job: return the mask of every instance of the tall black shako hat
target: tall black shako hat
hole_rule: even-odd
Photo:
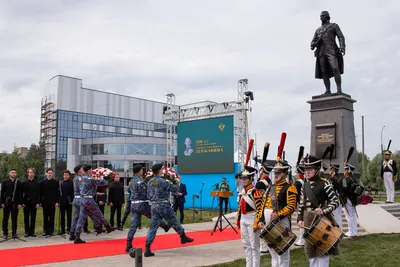
[[[305,173],[304,164],[303,165],[304,159],[304,146],[300,146],[299,151],[298,157],[296,165],[296,171],[297,171],[302,174],[304,174]]]
[[[93,168],[89,165],[85,165],[83,168],[84,171],[86,172],[92,169]]]
[[[322,159],[316,156],[307,154],[305,158],[304,157],[304,162],[303,162],[305,170],[306,169],[315,169],[319,170],[321,169]]]
[[[331,170],[332,168],[336,171],[334,172],[338,172],[340,167],[340,165],[338,164],[331,164],[330,167]]]
[[[261,165],[261,170],[262,170],[264,174],[269,175],[273,169],[274,161],[272,160],[267,160],[267,158],[269,150],[270,143],[268,142],[266,142],[264,146],[263,155]]]
[[[254,177],[257,173],[257,170],[254,168],[250,166],[245,166],[243,171],[242,171],[238,174],[238,178],[245,178],[249,179]]]
[[[290,168],[290,166],[286,160],[282,156],[284,152],[284,147],[286,139],[287,134],[284,132],[282,132],[281,137],[280,144],[278,147],[277,157],[275,166],[274,167],[274,171],[281,172],[288,172]]]

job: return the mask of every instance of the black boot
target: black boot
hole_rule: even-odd
[[[75,239],[75,234],[72,232],[70,232],[69,242],[70,241],[74,241]]]
[[[132,239],[127,239],[126,248],[125,250],[128,254],[129,252],[129,251],[132,247]]]
[[[169,225],[164,225],[160,227],[163,228],[165,232],[168,232],[170,230],[171,226]]]
[[[105,225],[107,232],[108,233],[109,233],[116,230],[117,229],[109,224],[108,224],[106,225]]]
[[[151,253],[150,246],[146,246],[146,249],[144,255],[146,257],[150,257],[155,255],[152,251]]]
[[[102,229],[101,225],[100,227],[96,227],[95,230],[97,234],[102,234],[100,233],[106,232]]]
[[[192,239],[188,237],[187,237],[185,233],[184,232],[181,236],[180,234],[181,240],[181,244],[189,243],[194,241],[194,239]]]
[[[74,244],[82,244],[87,242],[85,241],[83,241],[80,237],[80,233],[76,233],[75,235],[75,239]]]

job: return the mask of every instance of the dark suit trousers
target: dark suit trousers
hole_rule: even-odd
[[[177,200],[175,203],[173,209],[174,207],[174,212],[176,213],[179,208],[180,218],[180,223],[182,224],[184,220],[184,203]]]
[[[225,203],[225,214],[227,213],[228,207],[228,198],[220,197],[219,199],[220,211],[221,215],[222,213],[223,209],[222,205],[223,207],[223,203]]]
[[[33,235],[35,231],[35,224],[37,211],[36,206],[36,204],[32,203],[25,203],[24,212],[24,220],[25,234]]]
[[[43,228],[44,228],[43,232],[46,234],[52,234],[54,233],[54,229],[55,211],[55,203],[44,203],[46,204],[42,204],[43,210]]]
[[[117,227],[121,227],[121,214],[122,204],[117,204],[113,203],[113,206],[111,206],[110,223],[111,226],[114,226],[114,219],[115,211],[117,211]]]
[[[3,233],[4,235],[8,235],[8,222],[10,214],[11,214],[12,226],[12,234],[15,235],[17,234],[17,226],[18,212],[18,208],[16,204],[8,206],[6,206],[3,210]]]
[[[99,208],[103,215],[104,215],[105,209],[105,204],[101,205],[100,205],[97,203],[99,207]]]
[[[70,231],[71,227],[72,209],[72,205],[68,205],[66,206],[60,206],[61,222],[61,231],[64,232],[65,232],[65,213],[67,216],[67,231]]]

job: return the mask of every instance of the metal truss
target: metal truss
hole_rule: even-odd
[[[173,167],[175,162],[176,141],[176,126],[179,119],[179,108],[175,104],[175,95],[171,93],[166,95],[167,97],[167,105],[165,106],[163,111],[164,115],[164,122],[167,126],[166,131],[166,141],[167,145],[166,150],[166,167]]]

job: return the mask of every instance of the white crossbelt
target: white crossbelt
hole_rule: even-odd
[[[159,201],[151,202],[151,204],[156,204],[165,203],[169,203],[169,201],[167,200],[163,201]]]
[[[82,197],[80,196],[75,196],[74,198],[78,199]]]
[[[137,204],[146,202],[150,202],[147,200],[138,200],[136,201],[131,201],[131,204]]]
[[[83,198],[93,198],[93,196],[83,196]]]

